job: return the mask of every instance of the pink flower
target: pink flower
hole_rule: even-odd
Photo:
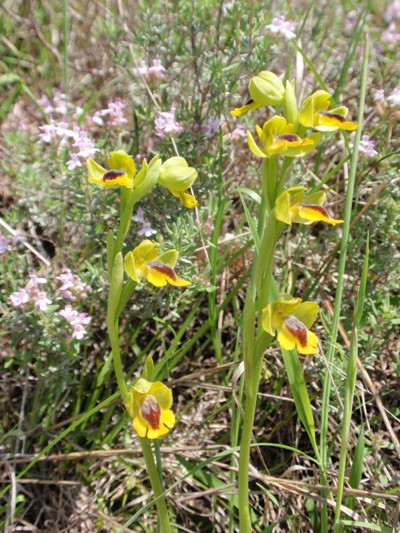
[[[36,291],[31,293],[31,299],[33,303],[35,308],[40,311],[45,311],[50,304],[51,304],[51,300],[47,298],[47,296],[45,292],[41,291]]]
[[[159,58],[155,58],[152,65],[148,70],[148,75],[156,79],[161,79],[165,78],[165,74],[166,70],[161,64],[161,60]]]
[[[395,88],[392,92],[387,98],[387,102],[389,103],[390,107],[394,107],[400,105],[400,90],[399,88]]]
[[[389,23],[394,20],[400,20],[400,1],[398,0],[392,0],[394,1],[388,3],[385,13],[384,17],[385,21]]]
[[[207,123],[203,125],[202,130],[203,134],[207,137],[213,136],[214,134],[219,132],[219,130],[221,122],[219,118],[220,117],[215,117],[210,119]]]
[[[175,116],[176,108],[172,106],[170,112],[158,112],[155,122],[156,127],[155,131],[156,135],[160,137],[167,136],[172,136],[179,135],[183,130],[183,129],[179,122],[175,121]]]
[[[152,228],[150,222],[146,221],[144,217],[144,213],[143,209],[139,208],[136,215],[133,216],[132,219],[140,224],[141,224],[141,228],[138,232],[138,235],[141,236],[149,237],[156,234],[158,232]]]
[[[375,103],[382,104],[385,102],[385,97],[384,90],[382,89],[377,89],[374,95],[374,99]]]
[[[73,328],[72,337],[80,341],[86,334],[86,327],[91,321],[92,319],[86,312],[80,313],[70,305],[67,305],[63,310],[59,311],[58,315],[64,318]]]
[[[4,235],[0,235],[0,254],[3,254],[7,252],[10,248],[10,247],[8,244],[8,239]]]
[[[285,15],[280,15],[273,18],[271,24],[267,25],[266,29],[272,33],[277,35],[279,34],[288,39],[292,39],[296,37],[296,35],[293,30],[295,29],[295,23],[291,21],[286,21]]]
[[[136,75],[141,75],[147,78],[149,69],[146,64],[143,60],[140,60],[140,66],[137,68],[133,69],[133,73]]]
[[[107,124],[111,126],[117,126],[122,125],[127,123],[129,121],[124,117],[123,112],[126,105],[118,98],[114,100],[109,100],[108,107],[102,110],[98,111],[93,115],[92,120],[94,123],[100,126]]]
[[[18,290],[10,294],[8,302],[14,307],[24,309],[26,305],[29,301],[30,297],[26,290],[22,288],[19,288]]]
[[[364,134],[361,139],[361,140],[359,144],[359,151],[365,155],[369,158],[372,158],[378,154],[378,152],[374,149],[375,145],[375,142],[370,139],[368,134]]]
[[[59,289],[61,296],[66,299],[73,301],[75,301],[79,298],[86,298],[87,294],[91,287],[87,284],[84,284],[81,279],[77,275],[73,274],[71,270],[67,268],[64,268],[63,272],[55,278],[62,283]]]
[[[389,45],[398,45],[400,42],[400,33],[397,29],[396,23],[395,22],[391,22],[388,28],[387,28],[382,32],[381,37],[382,42],[383,42]]]

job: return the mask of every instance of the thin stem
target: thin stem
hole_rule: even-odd
[[[169,521],[168,511],[164,495],[163,485],[156,465],[154,459],[150,441],[146,438],[140,438],[140,443],[145,461],[151,484],[154,495],[156,498],[155,502],[157,507],[159,521],[160,521],[162,533],[171,533],[171,527]]]
[[[68,14],[68,0],[63,0],[63,40],[64,38],[63,47],[63,64],[64,86],[64,92],[66,96],[68,101],[69,88],[68,69],[68,31],[69,27]]]
[[[127,394],[127,388],[124,376],[119,345],[118,330],[118,320],[114,321],[111,317],[107,319],[108,333],[111,345],[114,369],[120,393],[124,402],[124,400]]]
[[[337,285],[329,347],[326,356],[326,364],[327,368],[324,376],[321,421],[320,442],[321,470],[326,471],[328,464],[328,422],[330,398],[331,386],[329,369],[332,365],[334,355],[336,351],[336,344],[342,300],[344,283],[344,278],[350,229],[350,225],[354,192],[355,186],[359,144],[361,139],[362,128],[357,129],[351,162],[345,203],[343,231],[342,239],[341,243]],[[370,44],[366,35],[364,46],[363,66],[360,93],[360,100],[358,121],[361,125],[363,118],[368,72],[368,61]],[[321,506],[321,528],[327,530],[328,525],[327,520],[327,512],[326,505]]]

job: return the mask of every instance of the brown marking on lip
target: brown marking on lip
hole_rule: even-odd
[[[298,142],[302,140],[295,134],[283,134],[274,137],[274,140],[283,140],[289,142]]]
[[[174,270],[170,267],[161,263],[159,263],[155,261],[152,261],[147,263],[147,264],[150,268],[154,269],[162,274],[163,274],[172,279],[175,281],[177,278],[177,276]]]
[[[110,170],[104,173],[102,178],[104,182],[107,181],[112,180],[125,175],[125,171],[121,170]]]
[[[286,318],[284,323],[289,332],[296,338],[297,338],[299,342],[302,347],[306,347],[308,339],[308,333],[307,329],[304,324],[297,319],[297,318],[292,315]]]
[[[140,409],[140,413],[143,419],[147,421],[151,428],[155,430],[159,429],[160,425],[160,421],[161,409],[157,401],[153,396],[149,395],[144,400],[142,404]]]
[[[330,218],[331,218],[329,214],[325,208],[317,204],[300,204],[302,207],[311,209],[315,211],[317,211],[325,217]]]
[[[249,99],[246,103],[245,106],[252,104],[254,101],[253,99]]]
[[[333,118],[337,120],[342,123],[346,121],[346,119],[341,115],[337,113],[332,113],[328,111],[320,111],[320,115],[321,114],[330,118]]]

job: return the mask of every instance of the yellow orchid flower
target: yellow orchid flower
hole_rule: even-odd
[[[343,224],[343,220],[332,218],[323,206],[327,195],[323,192],[318,192],[307,195],[305,187],[292,187],[281,193],[276,200],[275,209],[276,218],[282,222],[290,225],[294,222],[295,223],[310,224],[316,222],[325,222],[332,225]]]
[[[302,157],[310,152],[320,141],[322,134],[318,133],[313,134],[309,137],[303,139],[294,133],[295,127],[293,124],[287,122],[284,117],[275,116],[268,120],[264,125],[262,129],[256,124],[257,134],[262,144],[262,149],[257,145],[250,131],[247,131],[248,144],[251,151],[256,155],[263,158],[268,158],[275,155],[284,155],[288,157]]]
[[[135,164],[132,158],[122,150],[119,150],[111,153],[107,160],[109,170],[102,167],[91,158],[87,160],[88,177],[89,181],[106,188],[115,187],[122,187],[133,188],[135,175],[137,180],[142,178],[142,173],[145,172],[145,165],[136,176]]]
[[[282,349],[287,350],[291,350],[296,349],[300,354],[309,355],[313,355],[318,353],[318,337],[308,329],[315,323],[319,308],[317,304],[312,302],[304,302],[299,298],[293,298],[290,296],[283,296],[278,301],[271,303],[263,309],[262,320],[262,326],[265,331],[274,337],[277,332],[277,340]]]
[[[285,93],[285,89],[279,78],[273,73],[269,71],[262,71],[256,76],[252,78],[249,83],[249,91],[251,99],[243,106],[230,111],[233,116],[240,117],[244,115],[251,110],[264,106],[276,105],[282,103]]]
[[[179,198],[183,205],[188,208],[194,208],[198,203],[196,199],[190,194],[185,191],[192,186],[198,175],[198,172],[193,167],[189,167],[187,161],[182,157],[172,157],[166,161],[161,165],[159,177],[159,183],[168,188],[173,195]]]
[[[132,423],[135,430],[140,438],[157,439],[168,433],[175,425],[175,415],[170,409],[172,405],[172,393],[170,389],[161,382],[150,382],[143,378],[139,378],[136,383],[132,387],[125,399],[125,405],[128,412],[132,419]]]
[[[312,128],[324,132],[335,131],[339,129],[349,131],[355,130],[360,126],[350,121],[345,120],[348,114],[348,108],[344,106],[337,107],[328,111],[330,105],[331,95],[327,92],[322,90],[318,90],[302,102],[298,117],[299,121],[303,126]]]
[[[146,239],[141,243],[132,251],[127,253],[124,259],[124,268],[126,273],[136,282],[144,278],[153,285],[157,287],[163,287],[168,284],[177,287],[185,287],[190,285],[190,282],[182,279],[178,277],[174,270],[179,254],[175,249],[159,254],[159,248],[151,241]]]

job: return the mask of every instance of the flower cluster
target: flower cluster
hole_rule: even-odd
[[[296,34],[294,33],[295,27],[295,23],[291,21],[287,21],[284,15],[278,15],[272,19],[272,22],[266,26],[266,30],[273,34],[277,35],[281,35],[287,39],[292,39],[296,37]]]
[[[250,100],[243,106],[232,110],[230,114],[240,117],[253,110],[263,106],[281,106],[285,116],[275,115],[264,123],[263,127],[256,125],[256,131],[259,142],[255,140],[251,132],[247,130],[248,145],[253,154],[267,161],[278,156],[289,158],[304,157],[312,151],[321,140],[323,133],[341,130],[350,132],[356,130],[359,126],[348,120],[348,108],[344,106],[331,107],[331,95],[323,90],[318,90],[309,96],[298,107],[293,85],[288,80],[285,85],[273,72],[263,71],[249,81]],[[302,355],[313,355],[318,353],[318,340],[315,334],[309,330],[315,321],[318,313],[318,304],[311,302],[303,302],[298,298],[284,295],[277,300],[269,303],[262,310],[262,327],[269,335],[277,337],[277,341],[284,351],[296,349]],[[335,226],[344,221],[332,217],[325,207],[326,195],[323,191],[313,191],[301,186],[296,186],[285,189],[276,176],[273,184],[271,176],[265,186],[265,199],[272,218],[281,224],[290,225],[294,223],[307,224],[322,222]],[[375,153],[368,137],[364,135],[360,150],[370,154]],[[274,19],[273,24],[266,28],[275,33],[279,32],[278,21],[283,31],[283,19]],[[313,130],[308,135],[306,130]],[[286,28],[289,33],[293,30]],[[294,34],[286,37],[293,38]]]
[[[133,71],[135,75],[140,75],[149,80],[153,79],[155,80],[164,79],[166,74],[166,70],[162,64],[160,58],[154,58],[152,64],[152,66],[148,66],[144,60],[140,60],[140,66]]]
[[[11,306],[16,308],[25,309],[29,304],[33,304],[34,308],[39,311],[45,311],[51,303],[51,301],[40,287],[48,282],[45,278],[39,277],[34,274],[29,275],[30,280],[25,288],[20,288],[16,291],[10,294],[8,302]]]
[[[158,183],[169,189],[171,193],[179,199],[186,208],[194,208],[198,203],[193,196],[187,192],[197,178],[198,173],[194,168],[189,166],[185,159],[181,157],[172,157],[162,164],[156,155],[148,165],[145,159],[140,170],[137,174],[134,160],[123,151],[119,150],[111,153],[107,160],[109,171],[90,158],[87,160],[88,176],[89,181],[105,188],[123,187],[131,190],[134,197],[137,201],[150,191]]]
[[[176,107],[172,106],[170,110],[165,112],[159,111],[155,120],[155,131],[156,135],[160,137],[169,136],[176,136],[183,132],[183,128],[180,123],[175,120]]]
[[[56,279],[60,281],[61,285],[58,290],[61,296],[65,299],[73,301],[86,298],[88,292],[90,288],[89,284],[84,284],[81,279],[68,268],[65,267],[60,275],[56,276]]]
[[[58,312],[58,315],[65,319],[72,327],[72,333],[71,337],[81,341],[85,337],[86,333],[86,326],[91,322],[92,318],[88,314],[84,312],[80,313],[69,304],[64,307],[64,309]]]

